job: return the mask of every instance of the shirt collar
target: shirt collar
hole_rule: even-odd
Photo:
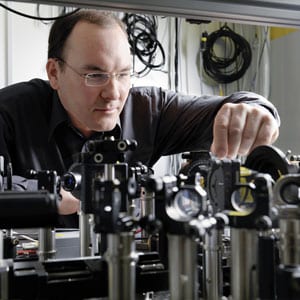
[[[79,130],[74,127],[71,123],[70,119],[66,111],[62,105],[59,99],[57,92],[55,91],[53,95],[52,108],[50,119],[50,128],[49,132],[48,141],[50,141],[56,129],[60,124],[65,123],[67,124],[74,129],[75,132],[82,136],[82,135]],[[114,136],[116,139],[120,139],[122,135],[122,130],[121,128],[120,117],[114,129],[110,131],[104,132],[96,132],[88,139],[94,139],[100,136]]]

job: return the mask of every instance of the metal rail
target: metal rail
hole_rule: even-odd
[[[283,1],[279,0],[192,0],[163,0],[165,1],[157,0],[146,1],[142,0],[112,0],[108,1],[94,0],[56,0],[52,1],[42,0],[35,1],[27,0],[23,0],[22,2],[38,3],[45,4],[63,6],[93,8],[128,12],[143,13],[157,15],[174,16],[204,20],[219,20],[243,23],[279,26],[296,27],[300,27],[300,1],[296,0],[287,0]]]

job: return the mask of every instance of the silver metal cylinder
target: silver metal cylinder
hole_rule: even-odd
[[[146,189],[142,187],[141,194],[140,208],[141,216],[142,217],[153,215],[154,217],[155,213],[155,208],[154,197],[154,193],[146,190]],[[149,234],[144,230],[142,230],[141,234],[141,238],[144,239],[149,237]]]
[[[8,300],[9,298],[9,276],[9,265],[8,260],[6,260],[0,259],[0,300]]]
[[[39,250],[38,252],[40,261],[45,261],[49,259],[55,258],[56,251],[55,238],[55,230],[52,228],[40,228],[39,231]]]
[[[114,180],[115,178],[115,169],[113,164],[104,164],[104,178],[107,180]]]
[[[146,190],[143,186],[141,189],[141,216],[153,215],[154,213],[154,193]]]
[[[231,228],[231,258],[232,256],[231,265],[231,292],[233,300],[252,300],[257,298],[257,275],[255,270],[255,266],[257,262],[257,234],[256,230],[248,229],[241,229]]]
[[[80,210],[79,217],[79,227],[80,247],[80,255],[81,257],[90,256],[92,255],[92,248],[91,233],[90,214],[86,214],[81,211]]]
[[[205,252],[204,273],[205,278],[205,282],[204,299],[211,300],[218,300],[222,299],[223,293],[223,287],[222,264],[222,231],[217,229],[213,229],[205,235],[205,246],[204,244]]]
[[[0,231],[0,259],[4,259],[4,233],[2,229]]]
[[[191,300],[198,299],[198,292],[199,286],[198,282],[197,265],[197,246],[196,242],[191,239],[187,237],[176,235],[168,234],[168,245],[169,253],[168,251],[169,267],[169,280],[171,300],[184,300],[188,299]]]
[[[136,264],[138,256],[135,250],[134,236],[132,232],[123,232],[119,234],[107,234],[107,240],[108,244],[107,251],[105,257],[108,263],[109,289],[109,300],[134,300],[135,296],[136,286],[135,281]]]
[[[279,246],[280,250],[281,262],[284,265],[294,266],[300,264],[300,219],[279,219],[280,232]]]

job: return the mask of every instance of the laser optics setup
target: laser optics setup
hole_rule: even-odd
[[[141,164],[130,166],[125,162],[126,151],[135,151],[136,141],[108,139],[88,142],[85,152],[79,154],[76,162],[64,176],[60,177],[53,171],[32,171],[29,179],[36,184],[36,191],[17,191],[13,189],[14,175],[7,171],[8,176],[4,178],[3,159],[1,165],[0,218],[1,238],[0,299],[108,299],[113,300],[156,299],[189,300],[204,299],[250,299],[300,299],[299,268],[300,264],[299,233],[300,228],[299,159],[295,154],[288,157],[274,146],[261,146],[254,149],[242,163],[237,159],[218,159],[206,150],[182,154],[187,162],[177,175],[155,177],[152,170]],[[57,255],[56,245],[59,192],[61,185],[81,200],[79,235],[77,241],[78,254],[63,259]],[[17,229],[34,228],[38,230],[35,256],[24,246],[20,252],[20,243],[13,231]]]

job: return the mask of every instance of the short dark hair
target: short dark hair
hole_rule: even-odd
[[[67,38],[68,38],[76,24],[81,21],[89,23],[98,25],[101,27],[108,27],[119,26],[124,32],[127,36],[125,25],[113,12],[102,11],[94,9],[82,9],[66,16],[58,19],[54,22],[52,26],[49,34],[48,43],[48,58],[63,58],[63,52]]]

